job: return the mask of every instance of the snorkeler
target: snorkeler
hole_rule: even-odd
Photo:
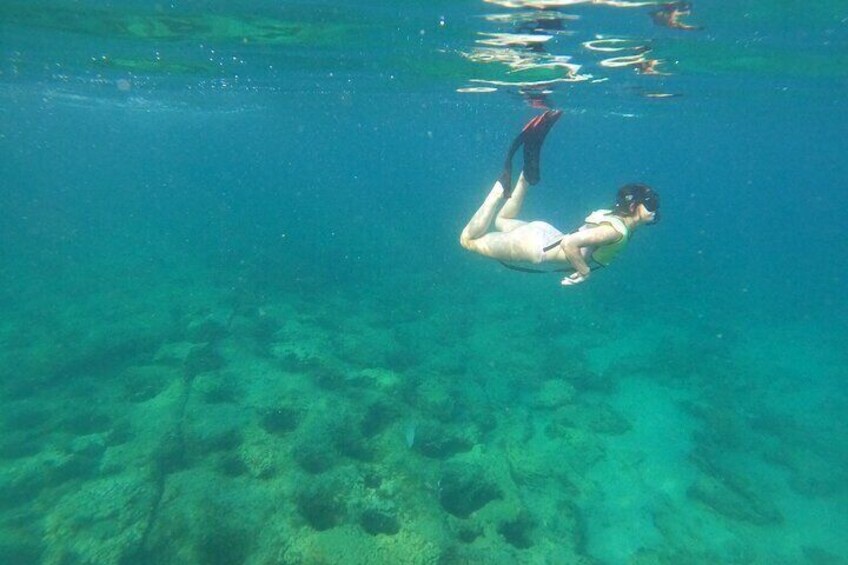
[[[527,272],[566,272],[561,284],[567,286],[584,282],[594,269],[607,266],[627,244],[633,231],[642,225],[656,222],[659,218],[659,196],[648,186],[641,184],[628,184],[619,189],[614,210],[598,210],[590,214],[580,228],[567,234],[543,221],[524,221],[515,218],[520,212],[529,185],[537,184],[540,179],[540,151],[546,135],[561,116],[561,111],[549,110],[528,122],[509,148],[503,173],[482,204],[461,233],[460,244],[466,249],[497,260],[509,268]],[[511,160],[521,145],[524,149],[524,167],[513,190],[511,184]]]

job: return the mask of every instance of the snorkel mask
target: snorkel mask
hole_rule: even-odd
[[[647,211],[654,213],[654,218],[650,223],[654,224],[658,222],[660,218],[659,207],[659,195],[647,185],[634,183],[623,186],[618,192],[616,204],[616,210],[622,212],[629,213],[636,205],[640,204],[644,205]]]
[[[654,219],[649,223],[654,224],[658,223],[660,219],[659,204],[659,198],[657,194],[652,191],[647,195],[639,202],[643,205],[648,212],[654,213]]]

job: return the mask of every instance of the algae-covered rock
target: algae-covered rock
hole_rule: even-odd
[[[141,476],[122,475],[91,481],[81,485],[79,489],[60,499],[53,510],[45,517],[44,562],[57,564],[68,562],[114,564],[126,563],[140,548],[156,499],[155,484]]]
[[[601,402],[597,403],[579,403],[557,412],[557,418],[560,423],[604,435],[620,435],[629,431],[632,427],[630,423],[622,414],[606,403]]]
[[[444,543],[443,534],[437,529],[416,531],[401,527],[397,533],[392,535],[379,534],[375,536],[368,533],[359,525],[344,524],[337,527],[319,531],[302,529],[283,543],[276,542],[283,546],[262,563],[305,564],[328,564],[343,563],[347,565],[368,565],[375,564],[434,565],[440,562],[438,558]]]
[[[61,425],[64,430],[75,435],[87,435],[95,433],[108,431],[112,424],[112,418],[110,414],[98,408],[87,406],[81,406],[77,411],[69,411],[61,421]]]
[[[260,411],[259,418],[259,426],[269,434],[283,436],[297,429],[303,419],[304,414],[302,409],[296,405],[282,404],[272,408],[268,408]]]
[[[537,408],[548,409],[554,409],[568,404],[573,401],[576,392],[574,386],[567,381],[558,379],[551,379],[543,382],[535,394],[532,400],[532,406]]]
[[[687,495],[691,498],[699,501],[717,513],[730,518],[759,525],[777,524],[782,522],[783,518],[779,510],[764,493],[756,488],[756,484],[734,471],[722,460],[722,452],[701,445],[690,456],[691,461],[697,466],[701,473],[697,479],[687,490]]]
[[[428,421],[418,425],[415,432],[413,448],[421,454],[434,459],[445,459],[455,454],[469,451],[479,440],[478,433],[474,426],[455,426]]]
[[[122,399],[134,403],[140,403],[148,401],[160,394],[173,382],[182,378],[182,374],[176,368],[159,365],[144,365],[142,366],[130,366],[121,373],[119,380],[122,386]]]
[[[244,467],[245,471],[251,476],[257,478],[266,479],[271,477],[275,474],[277,470],[279,454],[272,445],[264,442],[251,442],[243,444],[239,447],[238,452],[239,458]]]
[[[352,485],[344,473],[334,473],[322,476],[300,485],[295,496],[295,502],[298,513],[313,530],[322,531],[338,526],[347,520],[349,497]]]
[[[402,382],[402,376],[394,371],[389,369],[374,367],[358,370],[348,375],[348,383],[353,386],[375,390],[387,394],[392,394],[398,389]]]
[[[188,354],[184,361],[183,366],[185,376],[190,379],[201,373],[215,371],[223,367],[225,363],[223,358],[212,344],[208,343],[203,345],[199,345],[193,348]]]
[[[845,565],[846,561],[843,557],[835,554],[817,546],[811,545],[802,545],[802,553],[807,562],[811,565]]]
[[[92,434],[90,435],[77,437],[72,440],[69,449],[71,454],[90,459],[97,459],[102,455],[106,448],[106,442],[104,436],[100,434]]]
[[[318,442],[308,438],[304,438],[298,442],[292,451],[292,455],[295,461],[301,469],[311,474],[318,474],[323,473],[333,468],[339,463],[339,459],[332,445],[328,439]]]
[[[51,483],[50,478],[43,471],[42,465],[47,464],[33,458],[23,461],[17,461],[9,466],[5,466],[0,476],[0,509],[10,508],[20,504],[27,503],[37,497],[41,490]]]
[[[186,327],[185,334],[187,341],[198,344],[209,343],[213,343],[229,335],[228,325],[231,314],[223,311],[215,314],[211,314],[203,318],[192,320]]]
[[[333,435],[333,445],[338,453],[343,456],[361,462],[369,462],[374,461],[377,455],[374,445],[370,439],[363,436],[357,427],[344,428],[336,428]]]
[[[504,521],[498,525],[497,530],[507,543],[518,549],[528,549],[534,545],[534,531],[537,525],[530,515],[526,513],[522,513],[515,518]]]
[[[541,491],[555,491],[574,496],[578,491],[573,481],[576,477],[572,467],[568,462],[568,456],[557,443],[546,441],[544,446],[536,444],[529,448],[522,446],[508,450],[507,457],[511,477],[519,488],[528,488]]]
[[[217,404],[211,405],[190,403],[182,424],[182,444],[187,454],[194,457],[200,457],[219,451],[233,450],[241,444],[244,432],[244,428],[248,420],[248,414],[237,406],[229,404]]]
[[[639,550],[633,557],[634,563],[664,565],[675,565],[679,563],[698,565],[710,565],[718,563],[757,563],[757,555],[755,549],[735,536],[731,536],[719,546],[714,543],[713,532],[710,528],[705,528],[703,519],[682,519],[678,501],[667,500],[651,511],[653,524],[663,537],[664,542],[661,547]]]
[[[398,533],[400,529],[400,525],[396,515],[394,512],[378,509],[367,509],[360,516],[359,522],[363,529],[371,535],[377,535],[381,534],[390,535],[394,535]]]
[[[599,461],[605,457],[606,453],[603,443],[597,434],[556,421],[552,421],[545,429],[545,433],[549,438],[557,440],[561,454],[560,469],[568,469],[576,475],[581,475]]]
[[[401,416],[403,407],[386,399],[378,399],[368,404],[360,421],[359,428],[360,432],[366,437],[371,438],[382,432],[391,424]]]
[[[476,545],[455,544],[447,547],[443,550],[437,562],[440,565],[459,564],[464,565],[498,563],[516,563],[517,559],[516,554],[505,547],[501,547],[488,545],[480,546]]]
[[[779,510],[768,500],[757,493],[747,486],[738,478],[732,479],[703,475],[695,483],[691,485],[687,491],[689,497],[702,503],[715,512],[725,517],[758,525],[780,524],[783,518]]]
[[[467,518],[474,512],[481,509],[490,502],[502,498],[504,493],[482,465],[470,463],[453,463],[445,466],[440,482],[440,492],[439,499],[442,506],[449,513],[459,518]]]
[[[265,481],[234,479],[216,472],[206,466],[197,466],[191,469],[165,476],[161,498],[154,520],[150,526],[144,547],[125,563],[245,563],[256,548],[255,543],[258,534],[274,513],[287,508],[291,503],[282,500],[270,492]]]
[[[614,367],[612,367],[602,372],[595,371],[586,366],[578,364],[564,372],[563,378],[573,385],[576,390],[580,392],[595,392],[608,394],[614,392],[618,381],[618,374]]]
[[[242,386],[237,375],[226,372],[216,372],[198,374],[192,385],[193,393],[197,395],[202,401],[209,404],[230,403],[237,403],[242,395]]]
[[[41,557],[42,551],[42,545],[36,536],[22,536],[19,530],[8,533],[0,532],[0,555],[5,563],[17,564],[42,563],[44,562]]]
[[[43,449],[46,440],[44,433],[32,433],[23,431],[17,432],[7,432],[0,435],[0,458],[5,459],[18,459],[33,456]]]
[[[192,349],[196,347],[196,343],[189,341],[177,341],[175,342],[168,342],[161,345],[153,357],[153,362],[157,365],[161,365],[178,366],[182,364]]]
[[[712,565],[723,562],[714,555],[701,553],[687,549],[673,548],[661,548],[657,549],[640,548],[632,556],[628,562],[629,565],[676,565],[684,563],[687,565]],[[751,562],[746,559],[742,560],[741,556],[735,561],[742,563]]]
[[[435,418],[444,422],[448,422],[454,419],[458,408],[456,395],[453,392],[445,383],[435,379],[427,379],[420,383],[416,389],[415,402],[421,413]]]
[[[32,501],[48,489],[60,486],[67,482],[89,478],[97,472],[105,449],[105,439],[98,434],[73,439],[65,450],[54,447],[47,448],[30,457],[19,459],[10,465],[4,466],[0,475],[0,507],[11,507]]]
[[[807,497],[822,497],[831,496],[843,489],[848,481],[848,473],[844,466],[834,464],[828,459],[813,450],[797,444],[788,446],[781,443],[773,449],[766,451],[764,455],[768,461],[781,465],[790,471],[789,483],[793,490]]]
[[[384,330],[378,330],[367,325],[363,325],[331,334],[334,354],[342,361],[355,367],[388,367],[393,359],[403,356],[403,348],[392,333]]]

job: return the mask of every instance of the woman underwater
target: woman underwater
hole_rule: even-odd
[[[588,279],[593,270],[608,266],[627,244],[633,232],[643,225],[657,222],[659,218],[659,195],[644,184],[626,184],[618,192],[613,210],[597,210],[586,217],[584,224],[574,231],[565,234],[545,221],[525,221],[517,219],[529,186],[537,184],[540,179],[540,151],[546,135],[561,116],[561,111],[549,110],[528,122],[509,148],[503,173],[482,204],[461,233],[460,244],[466,249],[497,260],[509,268],[530,272],[563,272],[567,273],[560,283],[565,286],[575,285]],[[513,156],[523,145],[524,166],[513,191],[511,185],[512,175],[511,164]]]

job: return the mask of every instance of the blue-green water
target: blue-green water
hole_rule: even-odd
[[[656,26],[649,7],[565,6],[544,52],[483,45],[497,33],[536,35],[553,12],[468,1],[386,4],[244,1],[222,5],[70,2],[9,3],[0,8],[0,561],[6,563],[845,563],[848,498],[846,234],[846,7],[844,2],[696,2],[683,21],[704,29],[689,31]],[[520,274],[461,249],[457,236],[498,176],[511,138],[544,105],[565,111],[543,148],[543,181],[531,191],[524,214],[570,230],[625,182],[649,182],[662,196],[663,222],[638,231],[623,257],[579,287],[562,288],[556,276]],[[571,80],[528,89],[500,83],[552,77],[551,71],[480,61],[491,56],[581,65]],[[601,64],[604,58],[643,53],[660,61],[655,75]],[[625,39],[642,50],[599,53],[582,44],[599,37]]]

